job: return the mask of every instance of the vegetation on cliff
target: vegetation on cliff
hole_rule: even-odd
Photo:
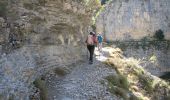
[[[116,70],[118,75],[116,76],[109,76],[105,78],[108,80],[108,89],[109,89],[111,93],[116,94],[125,100],[169,100],[170,98],[170,84],[167,82],[157,77],[152,75],[148,72],[143,69],[141,65],[140,67],[140,60],[137,60],[133,58],[124,58],[120,49],[111,49],[110,52],[110,56],[108,60],[105,63]]]
[[[81,58],[84,48],[81,48],[81,42],[84,42],[83,38],[84,34],[87,31],[92,15],[94,19],[104,10],[104,6],[101,7],[100,0],[57,0],[59,1],[51,0],[25,0],[20,0],[14,1],[10,0],[6,1],[2,0],[0,2],[0,32],[3,34],[0,34],[0,44],[2,40],[2,45],[0,45],[0,53],[3,54],[1,59],[0,70],[1,74],[0,91],[0,100],[17,100],[21,99],[28,100],[28,96],[31,94],[29,89],[30,86],[34,85],[40,92],[41,99],[47,99],[47,91],[44,80],[39,77],[50,70],[54,70],[55,67],[73,63]],[[140,61],[132,58],[127,59],[123,57],[121,50],[117,49],[113,49],[110,53],[110,57],[105,63],[116,70],[117,75],[111,75],[105,78],[108,82],[108,88],[110,92],[126,100],[151,100],[170,99],[170,88],[169,83],[162,80],[152,75],[144,70],[140,65]],[[164,36],[163,31],[159,30],[155,32],[155,37],[159,40],[163,40]],[[57,69],[56,72],[61,76],[67,74],[61,69]],[[148,47],[145,37],[142,41],[142,45],[146,45]],[[102,0],[103,4],[109,0]],[[151,60],[155,60],[155,57],[152,57]],[[153,42],[156,44],[158,42]],[[33,45],[31,48],[31,43]]]

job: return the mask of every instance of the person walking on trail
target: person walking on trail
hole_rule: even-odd
[[[90,34],[88,35],[86,40],[87,48],[90,54],[89,60],[89,64],[93,64],[93,56],[95,48],[95,46],[97,42],[96,36],[94,32],[90,32]]]
[[[98,47],[99,55],[102,51],[102,46],[103,38],[101,34],[102,33],[98,33],[97,38],[98,43]]]

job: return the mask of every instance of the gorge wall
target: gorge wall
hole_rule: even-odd
[[[127,58],[132,57],[139,60],[141,65],[148,71],[152,74],[158,76],[162,76],[164,73],[169,72],[170,72],[170,41],[126,41],[122,42],[118,41],[120,42],[114,42],[114,46],[115,45],[120,48],[124,51],[124,54]]]
[[[105,38],[107,41],[124,40],[136,39],[140,39],[146,36],[153,36],[156,31],[160,29],[163,31],[166,39],[170,39],[170,11],[169,7],[170,5],[170,1],[168,0],[110,0],[110,3],[106,5],[106,6],[101,13],[97,18],[96,23],[96,31],[99,32],[104,33]]]
[[[163,72],[170,71],[170,62],[169,64],[170,58],[170,50],[169,46],[170,44],[168,40],[170,39],[170,11],[169,7],[170,5],[170,1],[168,0],[110,0],[100,11],[100,13],[96,20],[96,31],[102,33],[106,41],[113,42],[113,44],[119,47],[123,50],[126,57],[134,57],[141,60],[143,66],[154,75],[160,76]],[[167,40],[163,41],[155,40],[153,37],[155,33],[155,32],[160,29],[164,32],[165,38]]]
[[[97,6],[96,2],[92,0],[88,2],[84,1],[76,0],[1,0],[0,3],[0,100],[28,100],[30,95],[33,91],[33,81],[37,78],[51,70],[55,69],[53,68],[68,66],[77,61],[81,60],[83,55],[85,54],[84,50],[85,46],[81,43],[85,41],[83,38],[87,32],[88,27],[90,23],[91,18],[93,11]],[[90,6],[92,3],[93,7]]]

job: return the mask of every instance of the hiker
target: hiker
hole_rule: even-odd
[[[102,46],[103,38],[101,34],[102,33],[98,33],[97,37],[98,45],[98,50],[100,54],[102,51]]]
[[[88,35],[86,40],[87,48],[90,54],[89,60],[89,64],[93,64],[93,56],[95,48],[95,45],[97,42],[96,36],[94,32],[90,32],[90,34]]]

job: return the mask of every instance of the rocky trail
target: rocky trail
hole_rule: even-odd
[[[49,100],[116,100],[116,98],[111,95],[108,90],[107,91],[106,85],[104,81],[106,81],[104,78],[107,76],[116,74],[115,70],[112,70],[114,69],[108,67],[100,61],[98,60],[100,59],[95,59],[94,63],[91,65],[90,66],[86,60],[82,62],[76,63],[74,67],[70,72],[62,76],[59,76],[53,73],[47,75],[47,82],[48,94]],[[101,58],[102,56],[98,57]]]

